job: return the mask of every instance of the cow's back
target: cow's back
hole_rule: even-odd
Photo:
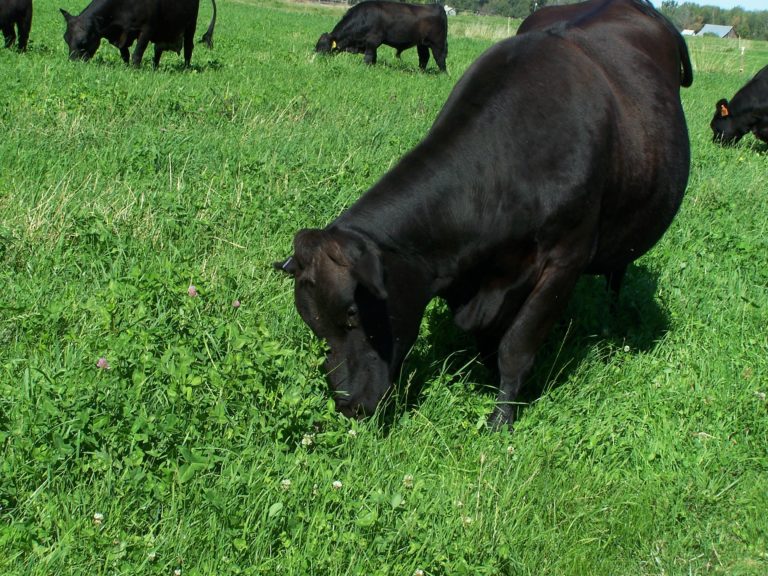
[[[597,273],[621,268],[649,249],[664,233],[680,204],[687,181],[690,157],[687,130],[679,98],[680,66],[675,37],[662,23],[638,13],[636,18],[617,17],[615,22],[609,12],[601,22],[580,26],[560,25],[519,35],[493,46],[473,64],[457,84],[425,140],[342,217],[357,224],[377,213],[377,221],[397,222],[399,231],[367,229],[385,246],[388,237],[407,236],[409,244],[432,243],[443,253],[456,255],[453,261],[476,261],[506,245],[537,242],[542,247],[562,241],[562,230],[575,229],[587,240],[592,254],[587,271]],[[397,195],[412,195],[418,189],[419,202],[398,201]],[[437,238],[432,222],[439,222],[441,237]],[[406,215],[400,207],[410,206]]]

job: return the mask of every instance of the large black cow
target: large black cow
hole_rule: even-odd
[[[183,45],[185,66],[189,66],[191,58],[200,0],[94,0],[76,17],[61,9],[67,26],[64,38],[69,48],[70,58],[87,60],[93,57],[103,37],[119,49],[123,60],[129,62],[129,48],[136,40],[136,46],[131,57],[131,64],[140,66],[145,50],[150,42],[155,44],[153,66],[158,66],[163,51],[169,50],[179,53]],[[208,28],[201,41],[211,48],[216,16],[216,0],[211,0],[213,5],[213,15]]]
[[[751,131],[756,137],[764,142],[768,143],[768,65],[759,71],[755,76],[734,95],[730,102],[726,99],[719,100],[716,104],[716,110],[710,125],[713,132],[713,141],[719,142],[723,144],[735,144],[746,134]]]
[[[679,94],[681,81],[692,81],[687,47],[676,29],[645,0],[590,0],[573,18],[507,39],[486,51],[460,79],[427,136],[355,203],[324,229],[303,229],[295,235],[293,256],[275,266],[294,276],[296,309],[315,334],[330,345],[325,366],[338,409],[350,417],[372,413],[388,391],[417,335],[425,306],[434,296],[445,298],[459,327],[476,335],[483,356],[497,359],[501,387],[492,421],[497,424],[512,422],[514,401],[538,350],[583,273],[605,274],[616,291],[627,266],[657,243],[675,216],[687,185],[690,161],[688,134]]]
[[[11,47],[16,39],[17,36],[14,27],[18,30],[18,47],[20,51],[25,51],[27,46],[32,20],[32,4],[31,0],[0,0],[0,29],[4,35],[5,43],[5,47]]]
[[[426,5],[418,5],[374,0],[359,3],[351,7],[330,33],[322,33],[316,45],[316,52],[327,53],[342,51],[365,54],[364,61],[369,64],[375,64],[377,59],[377,48],[383,44],[396,48],[397,58],[406,49],[416,46],[418,54],[420,68],[425,69],[428,62],[430,49],[437,65],[441,71],[446,71],[447,43],[447,17],[444,9],[440,4]]]

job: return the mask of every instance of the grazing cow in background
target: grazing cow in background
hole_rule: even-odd
[[[64,38],[69,48],[70,59],[89,60],[95,53],[103,37],[119,49],[124,62],[129,62],[129,48],[136,40],[136,46],[130,59],[134,66],[140,66],[145,51],[151,41],[155,46],[153,65],[157,68],[163,51],[169,50],[179,53],[183,45],[185,66],[190,65],[200,0],[93,0],[79,16],[73,16],[61,8],[67,26]],[[213,15],[208,28],[201,41],[211,48],[216,16],[216,0],[211,0],[213,5]]]
[[[768,143],[768,65],[759,71],[755,76],[734,95],[730,102],[726,99],[722,99],[717,102],[715,113],[710,125],[713,132],[713,141],[726,145],[735,144],[747,133],[751,131],[756,138]]]
[[[316,45],[315,52],[328,53],[343,51],[365,54],[364,61],[369,64],[375,64],[377,59],[377,49],[382,43],[395,48],[397,58],[406,49],[416,46],[421,70],[426,69],[431,49],[434,60],[441,71],[446,71],[447,43],[447,17],[444,9],[440,4],[426,5],[418,5],[374,0],[359,3],[348,10],[341,20],[330,33],[322,33]]]
[[[612,276],[616,290],[627,266],[657,243],[675,216],[686,188],[690,164],[688,132],[680,100],[681,80],[691,81],[688,50],[678,31],[645,0],[593,0],[582,4],[581,16],[508,39],[486,50],[458,82],[426,137],[357,201],[324,229],[303,229],[295,235],[292,256],[274,266],[295,277],[295,304],[302,318],[329,346],[325,367],[339,410],[347,416],[369,415],[386,396],[416,338],[425,307],[434,296],[445,298],[459,327],[476,335],[483,357],[496,359],[501,381],[492,423],[509,424],[515,416],[512,405],[539,349],[583,273]]]
[[[0,0],[0,28],[4,36],[6,49],[11,47],[16,39],[17,35],[14,26],[18,31],[18,48],[21,52],[26,50],[31,26],[32,16],[32,4],[31,0]]]

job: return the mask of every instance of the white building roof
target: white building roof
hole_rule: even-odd
[[[701,30],[695,36],[702,36],[706,34],[713,34],[721,38],[725,37],[732,31],[733,27],[731,26],[717,25],[709,24],[705,24]]]

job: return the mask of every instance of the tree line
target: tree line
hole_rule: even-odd
[[[689,29],[697,31],[707,24],[713,24],[734,26],[737,33],[741,38],[768,40],[768,10],[760,11],[748,11],[742,8],[724,9],[714,6],[700,5],[688,2],[679,3],[675,0],[663,0],[660,9],[680,30]],[[524,18],[540,7],[551,5],[575,4],[578,0],[448,0],[444,2],[460,11],[466,11],[481,14],[506,16],[516,18]]]

